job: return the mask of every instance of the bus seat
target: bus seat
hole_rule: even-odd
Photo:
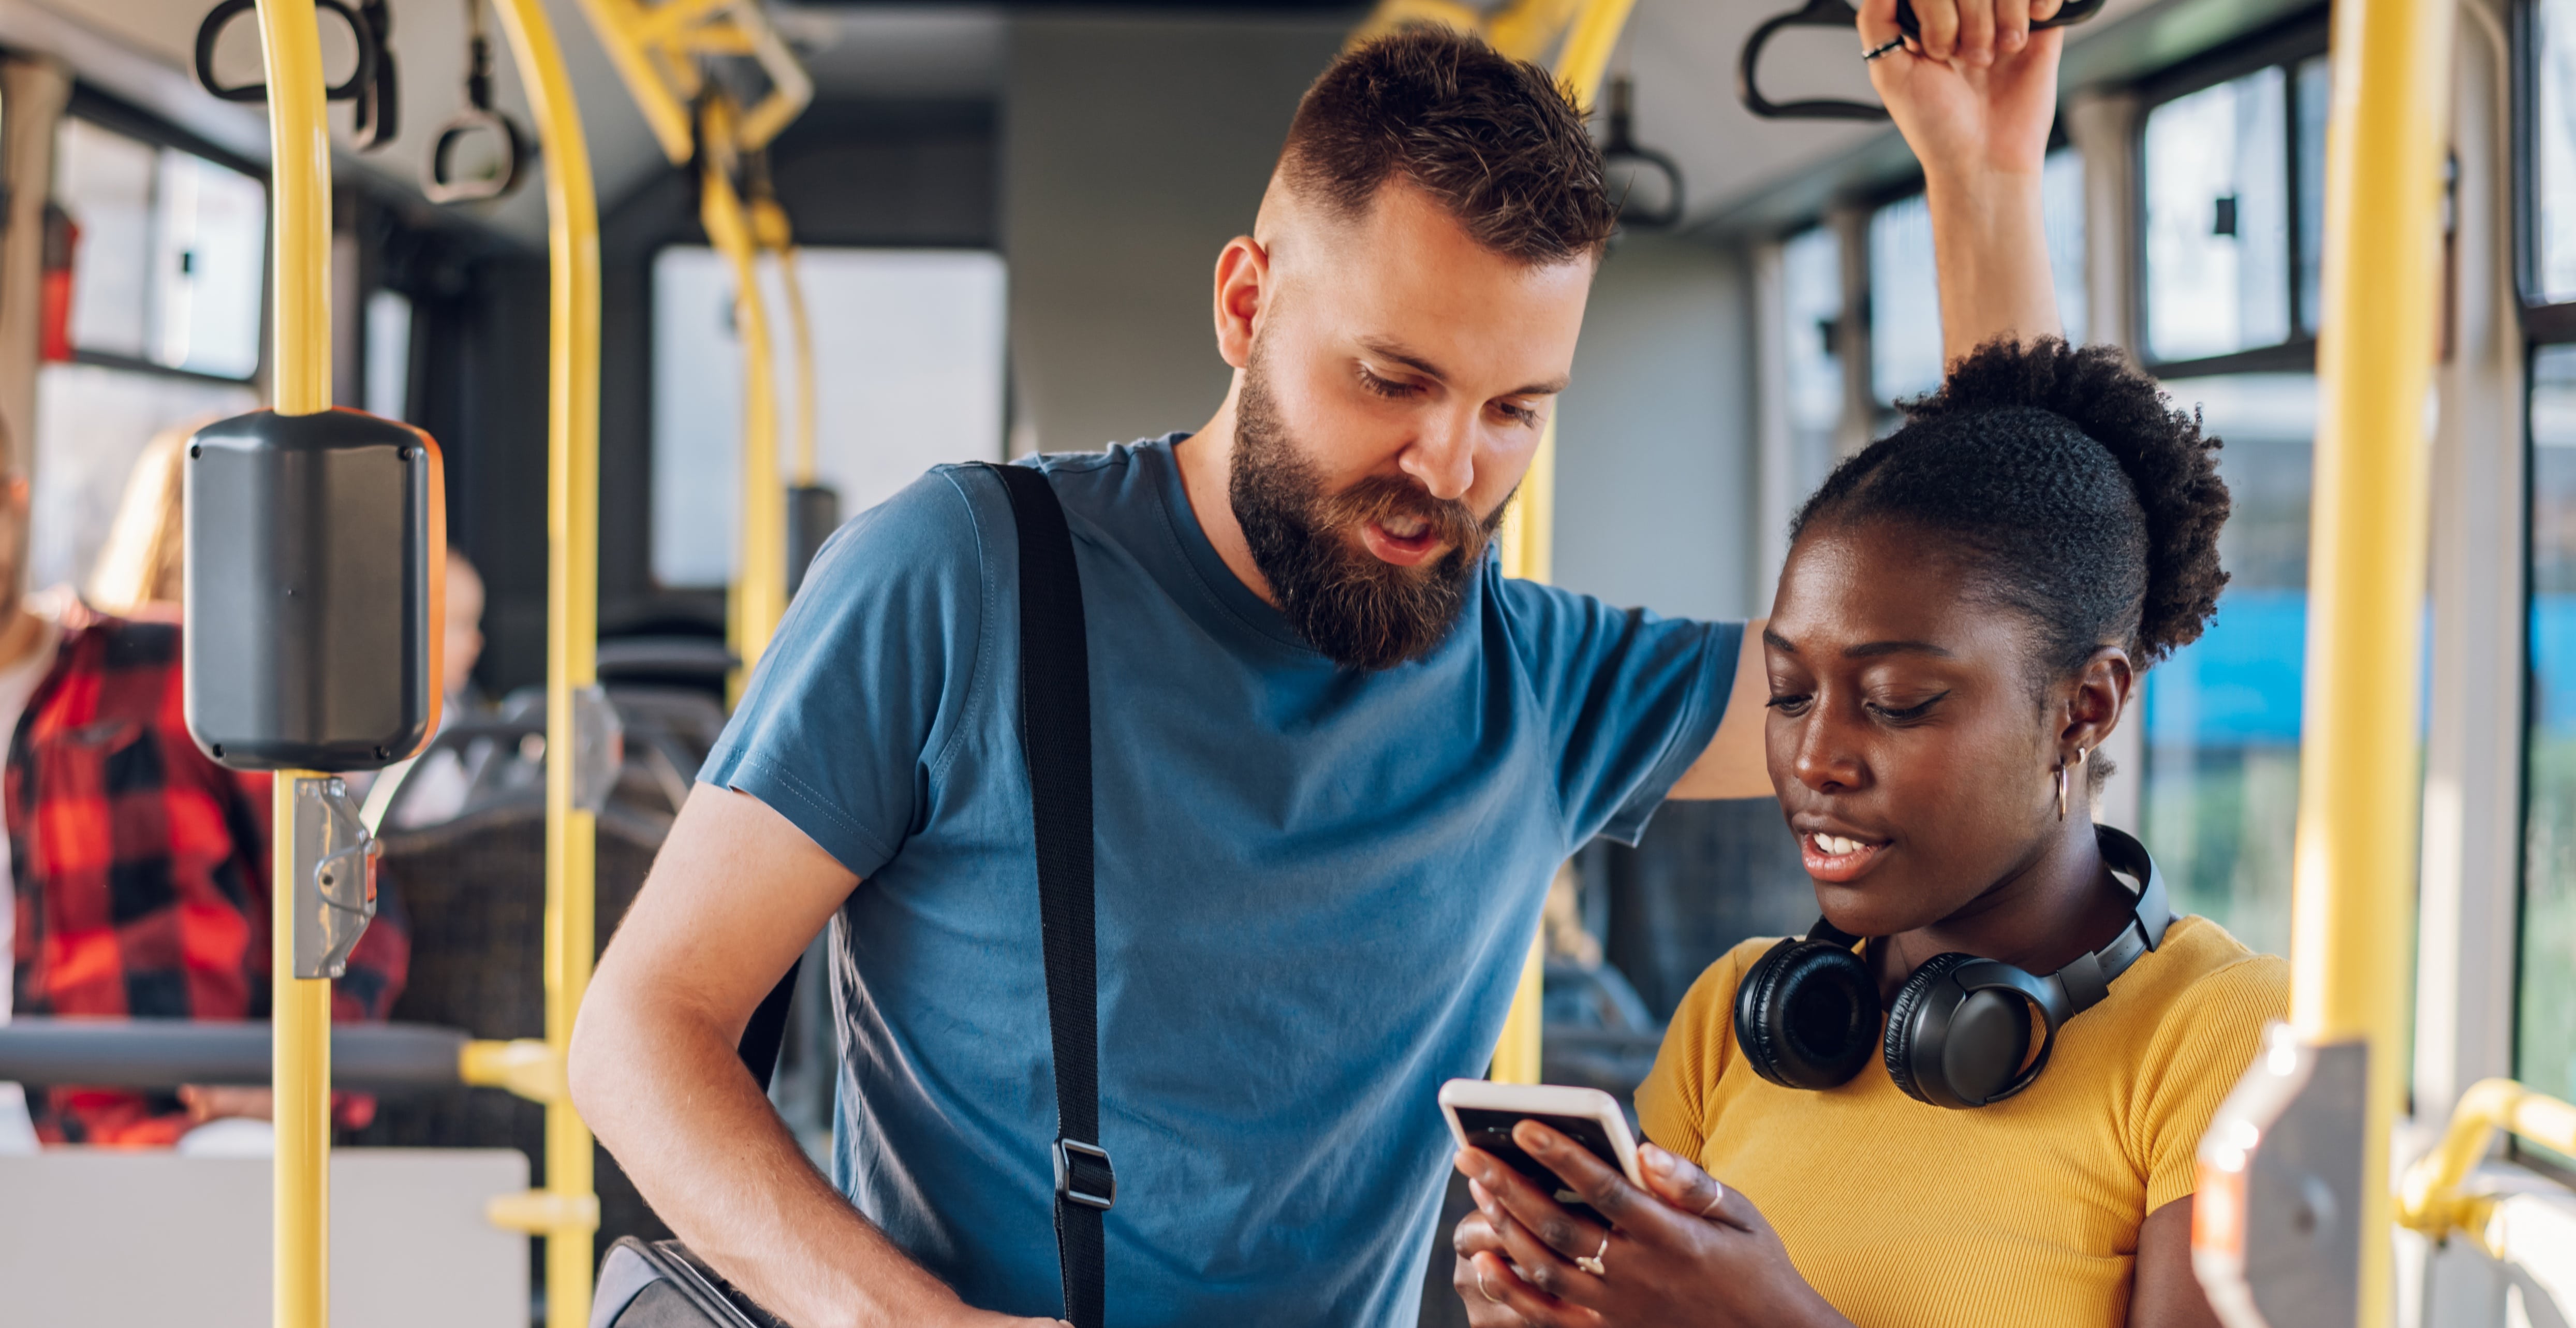
[[[440,825],[384,833],[379,871],[401,891],[413,922],[410,976],[392,1018],[464,1028],[480,1039],[542,1038],[546,999],[542,980],[545,823],[541,804],[522,799],[482,808]],[[542,1169],[545,1143],[543,1107],[501,1091],[457,1087],[384,1098],[374,1121],[351,1141],[357,1145],[385,1147],[516,1147]],[[597,939],[603,947],[640,886],[667,829],[669,819],[636,814],[613,802],[597,825]],[[622,1234],[658,1240],[670,1234],[603,1149],[595,1162],[601,1209],[600,1248]]]

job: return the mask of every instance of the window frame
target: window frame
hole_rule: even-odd
[[[2138,99],[2130,146],[2132,170],[2130,232],[2139,240],[2127,273],[2133,350],[2143,369],[2160,380],[2248,373],[2314,372],[2317,337],[2305,330],[2308,311],[2302,308],[2301,273],[2303,223],[2298,184],[2303,163],[2298,130],[2298,67],[2304,60],[2328,52],[2327,12],[2321,8],[2287,20],[2267,30],[2141,80],[2134,88]],[[2163,105],[2273,66],[2284,70],[2286,144],[2284,154],[2288,248],[2284,268],[2290,337],[2280,343],[2180,361],[2157,359],[2147,335],[2152,302],[2149,266],[2144,248],[2149,200],[2145,139],[2148,119]]]
[[[240,155],[85,82],[76,79],[58,121],[81,119],[99,128],[155,147],[181,151],[254,179],[262,186],[267,240],[262,247],[261,305],[258,357],[248,374],[237,377],[159,363],[149,358],[72,346],[70,362],[141,374],[207,383],[243,386],[264,390],[274,349],[269,334],[272,301],[276,199],[273,182],[266,165]]]
[[[2538,461],[2532,406],[2538,357],[2550,347],[2576,344],[2576,297],[2552,302],[2540,297],[2538,239],[2541,200],[2536,178],[2538,149],[2538,9],[2543,0],[2514,0],[2508,11],[2510,58],[2510,192],[2513,286],[2522,334],[2521,463],[2524,477],[2522,497],[2523,621],[2527,625],[2536,594],[2537,487],[2532,481]],[[2537,681],[2526,628],[2515,758],[2521,772],[2513,897],[2508,1053],[2513,1074],[2520,1077],[2527,930],[2533,868],[2528,845],[2534,800],[2530,768]],[[2507,1156],[2517,1164],[2576,1187],[2576,1172],[2508,1135]]]

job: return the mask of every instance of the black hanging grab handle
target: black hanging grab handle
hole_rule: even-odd
[[[1889,118],[1885,108],[1875,104],[1828,98],[1775,103],[1762,94],[1756,77],[1761,54],[1771,39],[1790,27],[1821,27],[1853,31],[1859,12],[1851,0],[1807,0],[1801,8],[1772,16],[1756,27],[1741,50],[1737,71],[1737,91],[1740,102],[1756,116],[1768,119],[1831,119],[1877,121]],[[2070,26],[2088,21],[2098,14],[2106,0],[2069,0],[2056,15],[2032,24],[2033,31]],[[1901,33],[1920,40],[1920,24],[1908,0],[1899,0],[1896,17]]]
[[[390,14],[385,0],[313,0],[318,11],[335,14],[349,27],[357,55],[356,66],[346,82],[325,88],[326,100],[355,102],[355,147],[362,152],[392,143],[398,126],[398,82],[390,44]],[[198,82],[211,95],[230,102],[264,102],[268,96],[265,82],[224,85],[213,68],[216,46],[224,29],[236,18],[256,10],[256,0],[221,0],[202,21],[194,41],[194,69]]]
[[[495,199],[513,192],[522,181],[531,151],[531,141],[510,117],[493,109],[490,44],[481,27],[480,0],[466,0],[469,32],[466,88],[467,108],[443,124],[424,168],[423,193],[431,202],[441,204]],[[501,154],[498,171],[484,176],[461,180],[450,173],[450,153],[459,143],[478,133],[493,134]]]
[[[197,32],[194,50],[195,73],[202,88],[221,100],[236,102],[261,102],[268,96],[265,82],[225,86],[214,72],[214,53],[221,32],[233,19],[256,10],[256,0],[222,0],[208,14]],[[345,0],[315,0],[317,9],[337,14],[350,27],[357,51],[357,68],[346,82],[326,89],[326,99],[338,101],[356,100],[375,80],[376,47],[370,26]]]
[[[1664,205],[1651,211],[1631,206],[1632,195],[1622,195],[1618,220],[1622,226],[1638,230],[1657,231],[1671,228],[1680,221],[1684,208],[1683,178],[1677,163],[1669,155],[1634,142],[1632,81],[1623,75],[1611,82],[1607,140],[1601,149],[1605,167],[1623,161],[1634,161],[1661,172],[1669,183]]]
[[[359,151],[372,151],[394,142],[399,130],[399,97],[396,64],[390,44],[390,12],[387,0],[360,0],[357,13],[364,26],[362,47],[372,48],[372,73],[355,99],[353,147]]]

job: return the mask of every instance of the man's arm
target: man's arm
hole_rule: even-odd
[[[1707,748],[1666,796],[1674,800],[1706,800],[1773,797],[1775,792],[1767,771],[1765,740],[1768,693],[1766,666],[1761,638],[1767,618],[1746,623],[1733,682],[1719,728]]]
[[[693,792],[600,964],[578,1016],[568,1066],[572,1095],[584,1118],[659,1214],[690,1248],[763,1305],[799,1328],[903,1324],[960,1328],[1049,1323],[975,1311],[898,1249],[816,1172],[737,1056],[738,1040],[756,1006],[859,881],[777,811],[747,795],[702,783]]]

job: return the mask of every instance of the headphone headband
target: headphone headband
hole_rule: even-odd
[[[2168,890],[2152,858],[2137,839],[2110,826],[2095,827],[2105,866],[2136,884],[2130,921],[2110,943],[2043,977],[2008,964],[1955,952],[1936,956],[1907,978],[1888,1013],[1881,1040],[1890,1077],[1911,1097],[1945,1107],[1977,1107],[2019,1093],[2040,1077],[2062,1025],[2107,997],[2109,984],[2160,944],[2172,921]],[[1737,1038],[1752,1068],[1765,1079],[1793,1088],[1826,1089],[1848,1081],[1866,1056],[1866,1029],[1877,1024],[1881,1006],[1876,978],[1856,948],[1860,940],[1820,917],[1804,938],[1779,942],[1739,981],[1734,1020]],[[2040,1046],[2028,1048],[2029,1023],[1998,1001],[2039,1012]],[[1829,1026],[1847,1030],[1839,1037],[1815,1036]]]

